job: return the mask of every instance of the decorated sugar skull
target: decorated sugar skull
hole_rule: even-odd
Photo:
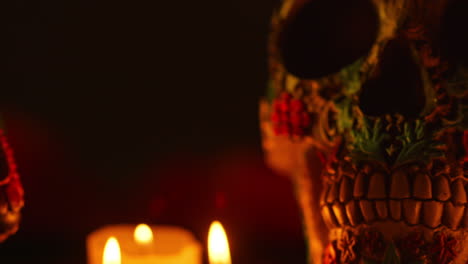
[[[291,177],[303,215],[311,262],[318,263],[468,263],[468,213],[467,205],[468,118],[468,0],[285,0],[273,17],[270,45],[270,88],[260,107],[261,125],[265,154],[268,164],[280,173]]]

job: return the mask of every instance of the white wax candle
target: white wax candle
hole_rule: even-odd
[[[190,232],[179,227],[169,226],[150,226],[154,236],[153,240],[148,239],[142,242],[135,241],[134,234],[136,225],[112,225],[96,230],[87,237],[88,264],[102,264],[104,246],[109,237],[115,237],[120,245],[121,259],[121,264],[201,264],[202,260],[202,248],[200,244]]]

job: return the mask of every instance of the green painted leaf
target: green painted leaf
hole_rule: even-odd
[[[362,260],[362,264],[381,264],[376,261],[368,259],[363,258]]]
[[[353,123],[354,119],[351,112],[351,99],[346,97],[340,100],[335,102],[335,104],[339,111],[338,112],[337,124],[338,128],[341,133],[345,131],[347,129],[351,128]]]
[[[354,140],[351,153],[354,158],[360,160],[376,160],[381,162],[386,163],[386,152],[385,141],[389,139],[390,136],[386,133],[382,133],[382,127],[381,118],[373,121],[365,118],[363,126],[360,130],[351,131],[351,134]]]
[[[340,75],[342,81],[346,84],[345,87],[345,91],[344,91],[346,95],[352,95],[359,91],[361,87],[360,72],[361,67],[363,63],[363,59],[359,59],[351,65],[341,70]]]
[[[400,258],[397,250],[393,242],[388,245],[384,254],[384,258],[382,264],[400,264]]]
[[[408,123],[404,123],[403,134],[396,138],[403,144],[401,150],[397,157],[396,162],[398,164],[402,164],[410,161],[417,160],[421,160],[427,162],[429,162],[431,158],[435,158],[442,157],[444,154],[443,150],[442,150],[445,145],[435,141],[434,139],[439,131],[433,131],[429,134],[426,133],[424,123],[420,120],[418,120],[413,123],[415,124]]]
[[[409,262],[409,264],[424,264],[427,262],[424,260],[417,260]]]
[[[270,104],[271,103],[272,103],[276,96],[275,90],[274,88],[274,84],[272,80],[268,81],[266,93],[266,98]]]

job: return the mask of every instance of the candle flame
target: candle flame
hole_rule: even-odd
[[[110,237],[107,241],[104,248],[103,257],[103,264],[121,264],[121,256],[119,243],[115,237]]]
[[[208,236],[208,250],[209,260],[210,264],[231,264],[231,259],[228,240],[225,232],[223,227],[219,221],[215,221],[211,224]]]
[[[152,242],[153,240],[153,233],[151,229],[148,225],[144,224],[140,224],[135,228],[134,235],[134,239],[137,243],[142,244],[148,244]]]

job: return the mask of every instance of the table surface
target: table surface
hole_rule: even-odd
[[[86,251],[84,239],[66,240],[33,239],[25,240],[23,236],[21,238],[8,240],[7,243],[0,244],[0,263],[17,264],[45,263],[50,264],[86,264]],[[260,243],[252,238],[252,245],[245,245],[236,249],[237,250],[232,252],[232,263],[255,264],[288,264],[299,263],[304,264],[306,261],[304,246],[301,241],[285,243],[280,241],[263,241]],[[207,263],[206,258],[206,252],[204,252],[204,263]]]

